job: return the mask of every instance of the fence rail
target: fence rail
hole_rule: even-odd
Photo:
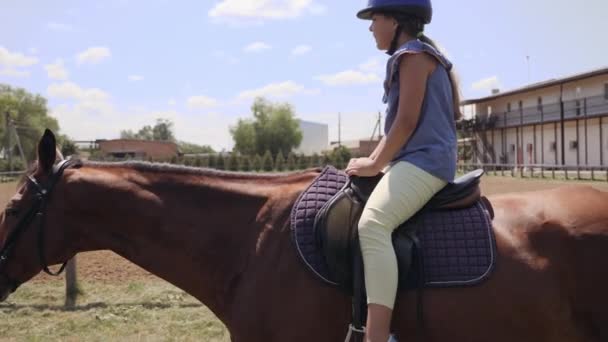
[[[483,169],[487,174],[504,176],[509,175],[513,177],[530,178],[573,179],[579,180],[608,181],[608,166],[604,165],[563,165],[541,164],[529,164],[525,165],[519,164],[503,164],[481,163],[458,163],[457,167],[458,171],[463,173],[477,169]]]
[[[21,171],[8,171],[0,172],[0,183],[4,183],[13,181],[17,178],[24,174],[27,171],[23,170]]]

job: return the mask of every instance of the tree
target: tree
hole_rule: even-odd
[[[162,141],[170,141],[175,142],[176,140],[173,131],[173,122],[167,119],[158,119],[155,125],[152,129],[153,140]]]
[[[212,168],[216,168],[217,162],[217,158],[215,154],[210,154],[208,159],[207,166],[208,167],[214,169]]]
[[[320,156],[316,153],[314,153],[311,158],[310,161],[310,167],[318,167],[320,164]]]
[[[59,125],[56,119],[48,115],[47,100],[43,97],[37,94],[33,94],[21,88],[14,88],[5,84],[0,84],[0,137],[2,146],[6,146],[9,136],[6,131],[7,123],[6,124],[7,112],[9,117],[16,130],[27,161],[33,161],[36,157],[36,149],[38,141],[46,128],[47,128],[59,134]],[[11,141],[11,145],[10,153],[14,156],[18,156],[19,154],[16,144],[16,138],[11,131],[10,137]]]
[[[251,108],[253,115],[253,119],[242,119],[237,122],[237,125],[230,129],[234,142],[234,150],[243,154],[264,154],[267,150],[275,157],[280,150],[284,156],[300,145],[302,138],[302,133],[299,127],[299,122],[295,117],[293,107],[287,103],[271,103],[263,98],[256,98]]]
[[[235,145],[233,149],[234,152],[238,152],[244,155],[253,155],[260,152],[256,150],[256,135],[253,123],[253,121],[248,119],[239,119],[237,125],[234,127],[230,128],[230,132],[233,138]]]
[[[216,162],[215,168],[219,170],[223,170],[226,169],[226,157],[225,159],[224,155],[220,154],[217,159]]]
[[[240,166],[240,159],[236,152],[235,154],[234,152],[230,154],[228,169],[232,171],[238,171]]]
[[[285,167],[285,159],[281,151],[279,150],[276,156],[275,161],[275,169],[278,171],[283,171]]]
[[[269,150],[267,150],[262,158],[262,165],[261,170],[266,171],[272,171],[273,169],[273,161],[271,153]]]
[[[290,152],[287,159],[287,169],[291,171],[296,169],[297,165],[296,156],[294,152]]]
[[[246,172],[251,171],[252,167],[252,162],[250,156],[245,156],[247,155],[243,156],[242,156],[240,161],[239,170],[246,171]]]
[[[258,154],[257,154],[253,157],[252,162],[252,171],[260,171],[262,168],[262,157]]]
[[[302,170],[307,168],[310,167],[310,158],[306,156],[302,153],[298,158],[298,169],[302,169]]]
[[[349,149],[347,147],[343,146],[339,146],[339,147],[334,148],[330,154],[330,159],[334,166],[341,169],[345,167],[348,162],[351,158],[351,153]]]
[[[65,135],[60,135],[57,140],[60,147],[60,150],[63,156],[67,158],[69,156],[78,154],[78,149],[76,145],[70,138]]]
[[[188,154],[204,154],[213,153],[215,152],[211,146],[207,145],[199,145],[187,142],[181,141],[179,141],[178,144],[179,149],[181,153]]]
[[[159,118],[154,126],[146,125],[140,129],[136,134],[131,130],[122,130],[120,133],[120,137],[123,139],[154,140],[159,141],[170,141],[175,142],[176,140],[173,131],[173,124],[170,120],[166,119]]]

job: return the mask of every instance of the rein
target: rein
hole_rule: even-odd
[[[53,189],[65,170],[72,167],[77,168],[82,167],[82,161],[75,159],[69,159],[62,161],[54,166],[49,181],[46,185],[41,184],[31,175],[27,176],[27,184],[32,187],[36,191],[34,202],[27,212],[17,224],[15,229],[9,235],[4,245],[0,251],[0,278],[10,285],[11,292],[14,292],[22,283],[8,276],[5,271],[5,267],[18,239],[26,230],[34,220],[38,219],[40,223],[38,226],[38,250],[40,266],[44,272],[52,276],[57,276],[62,273],[68,261],[65,261],[57,272],[50,271],[47,264],[44,251],[44,235],[45,219],[44,215],[46,207],[50,200]]]

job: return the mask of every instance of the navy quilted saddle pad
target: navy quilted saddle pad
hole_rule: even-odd
[[[417,235],[421,243],[422,251],[417,251],[418,257],[422,256],[424,280],[425,287],[469,286],[477,284],[489,277],[496,261],[496,250],[493,232],[488,211],[482,202],[478,201],[474,206],[464,209],[427,211],[410,220],[416,222],[418,229]],[[311,271],[325,282],[334,285],[340,285],[331,278],[321,247],[318,243],[314,230],[315,216],[319,210],[348,181],[348,175],[328,165],[321,173],[299,197],[291,211],[291,223],[292,237],[300,257]],[[400,229],[407,229],[410,223],[406,222]],[[413,273],[418,271],[414,265]]]

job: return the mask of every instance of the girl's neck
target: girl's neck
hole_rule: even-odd
[[[401,47],[402,46],[406,43],[412,40],[414,40],[417,38],[408,35],[404,33],[402,33],[398,39],[397,42],[397,47]]]

